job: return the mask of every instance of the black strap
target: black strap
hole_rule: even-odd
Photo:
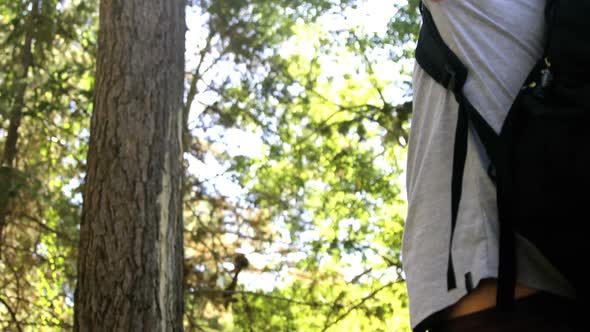
[[[466,79],[467,71],[461,62],[445,44],[437,29],[430,12],[421,2],[420,7],[422,14],[423,22],[416,50],[416,58],[421,67],[436,81],[449,90],[453,92],[459,103],[461,99],[461,89]],[[447,290],[455,289],[457,286],[452,257],[452,247],[454,231],[456,223],[461,193],[467,146],[463,142],[467,142],[468,123],[464,105],[460,104],[458,114],[455,138],[451,192],[451,229],[447,270]]]
[[[421,67],[435,80],[453,93],[459,105],[455,136],[451,190],[451,231],[447,275],[447,284],[448,290],[455,289],[457,285],[452,258],[452,241],[458,215],[467,150],[469,125],[472,125],[484,147],[493,167],[497,169],[499,161],[502,166],[507,162],[501,156],[499,149],[499,136],[481,116],[464,95],[462,91],[467,77],[467,69],[459,59],[447,46],[440,35],[430,12],[421,2],[420,9],[422,13],[423,22],[416,50],[416,58]],[[510,224],[501,222],[500,230],[501,264],[499,275],[503,276],[498,282],[504,284],[501,288],[502,292],[498,299],[498,304],[508,297],[507,306],[513,299],[513,294],[514,284],[510,285],[511,280],[515,280],[514,247],[514,236]],[[501,177],[503,182],[508,179]]]
[[[551,29],[553,25],[555,13],[555,8],[557,1],[555,0],[547,0],[544,12],[546,27],[545,35],[547,36],[547,42],[545,43],[544,50],[543,54],[548,54],[548,51],[551,45],[550,43]]]

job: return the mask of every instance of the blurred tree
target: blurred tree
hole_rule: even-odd
[[[80,210],[80,184],[84,169],[89,113],[92,95],[96,17],[95,1],[19,0],[0,0],[0,159],[3,164],[0,168],[0,214],[2,233],[0,239],[0,331],[32,330],[37,331],[71,330],[73,322],[73,291],[75,283],[76,248]]]

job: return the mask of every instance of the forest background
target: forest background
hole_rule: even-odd
[[[418,1],[352,0],[202,0],[186,2],[186,44],[182,119],[183,169],[183,272],[184,330],[194,331],[409,331],[408,304],[400,258],[403,225],[406,212],[404,174],[406,147],[411,116],[411,73],[419,23]],[[73,329],[81,221],[95,81],[99,18],[98,0],[0,0],[0,331],[60,331]]]

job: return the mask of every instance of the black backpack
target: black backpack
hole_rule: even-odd
[[[587,298],[589,278],[585,265],[590,246],[590,238],[586,234],[583,223],[590,220],[590,0],[547,0],[545,15],[547,29],[544,54],[532,69],[509,111],[500,133],[496,133],[479,114],[462,92],[468,73],[466,68],[457,57],[444,43],[427,8],[420,3],[423,21],[415,54],[417,62],[436,81],[454,93],[459,104],[457,128],[455,135],[452,180],[452,233],[455,228],[467,148],[467,136],[469,125],[475,129],[491,163],[488,173],[496,185],[500,231],[500,243],[497,302],[497,309],[512,310],[514,303],[514,289],[516,280],[515,243],[515,232],[529,240],[563,275],[575,288],[577,301]],[[447,281],[449,291],[457,287],[451,254],[449,250]]]

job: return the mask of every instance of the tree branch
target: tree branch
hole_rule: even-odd
[[[15,312],[12,309],[6,301],[1,297],[0,298],[0,303],[1,303],[6,307],[12,318],[17,327],[18,331],[21,332],[23,331],[21,326],[18,320],[17,320]]]
[[[350,307],[348,310],[331,322],[326,324],[322,330],[322,332],[323,332],[327,331],[330,327],[334,325],[343,319],[353,311],[357,309],[362,306],[365,302],[372,298],[382,290],[394,284],[396,282],[390,282],[378,288],[362,299],[356,304]]]
[[[291,298],[281,297],[258,292],[246,291],[235,290],[227,293],[232,294],[237,294],[253,296],[268,298],[268,299],[289,302],[287,303],[306,306],[315,307],[325,306],[326,307],[331,307],[334,305],[331,303],[322,302],[314,301],[310,302],[306,302],[295,300]],[[202,288],[198,288],[193,291],[189,291],[190,294],[205,293],[217,293],[222,294],[227,291],[216,289]]]

